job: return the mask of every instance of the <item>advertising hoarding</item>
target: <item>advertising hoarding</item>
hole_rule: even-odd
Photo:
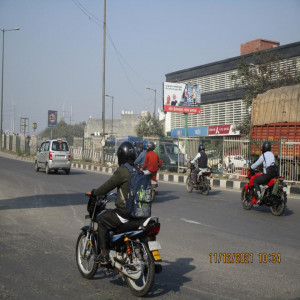
[[[29,118],[20,118],[20,133],[23,133],[25,135],[27,133],[29,133]]]
[[[240,131],[238,130],[234,131],[233,129],[233,125],[216,125],[214,126],[208,126],[196,127],[188,128],[187,131],[187,136],[191,137],[200,136],[236,136],[240,135]],[[185,128],[176,128],[171,130],[171,136],[174,137],[184,137],[185,135]]]
[[[201,106],[201,94],[199,85],[188,84],[180,83],[164,82],[164,111],[168,112],[187,113],[200,113],[201,111],[200,104]]]
[[[55,128],[56,128],[57,124],[57,111],[48,110],[48,127]]]
[[[233,129],[233,125],[217,125],[213,126],[209,126],[208,129],[208,135],[211,136],[225,136],[240,135],[240,131],[236,130],[235,132]]]

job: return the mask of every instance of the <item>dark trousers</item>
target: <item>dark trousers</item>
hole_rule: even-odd
[[[192,178],[195,184],[197,181],[197,176],[200,170],[199,168],[195,168],[192,173]]]
[[[266,184],[270,181],[271,177],[269,174],[263,174],[257,177],[253,180],[253,183],[255,190],[261,192],[259,185]]]
[[[108,231],[116,229],[122,225],[123,224],[120,220],[117,215],[117,211],[120,216],[120,214],[117,209],[108,209],[99,214],[97,218],[98,224],[98,239],[99,237],[98,246],[98,252],[99,254],[101,248],[101,250],[106,250],[107,245],[106,244],[107,235]],[[99,248],[100,245],[100,249]]]

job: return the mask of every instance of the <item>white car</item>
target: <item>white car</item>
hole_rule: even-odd
[[[65,140],[58,139],[56,140],[50,140],[44,141],[38,149],[36,156],[35,163],[35,171],[38,172],[40,168],[45,168],[46,174],[49,174],[53,169],[55,173],[59,170],[64,170],[67,175],[70,173],[71,165],[71,157],[68,144]]]
[[[234,155],[236,156],[228,156],[226,159],[226,161],[228,168],[236,169],[240,169],[246,166],[247,166],[247,161],[243,156],[239,155]]]

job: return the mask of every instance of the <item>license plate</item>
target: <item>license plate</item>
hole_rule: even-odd
[[[55,157],[58,159],[65,159],[65,155],[56,155]]]
[[[152,251],[161,249],[161,246],[159,242],[157,241],[150,241],[148,242],[148,246],[151,252]]]

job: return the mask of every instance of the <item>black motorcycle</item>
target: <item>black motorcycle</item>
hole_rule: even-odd
[[[203,169],[198,172],[196,182],[194,182],[192,174],[195,169],[195,165],[190,162],[189,165],[189,173],[186,182],[186,188],[189,193],[190,193],[194,190],[192,189],[199,190],[205,195],[208,195],[211,188],[210,181],[209,177],[210,177],[212,172],[210,168]]]
[[[152,218],[135,219],[123,224],[121,227],[114,231],[109,232],[107,239],[108,251],[110,263],[105,266],[107,273],[115,272],[119,274],[124,281],[126,280],[133,294],[140,297],[146,295],[150,290],[154,281],[154,274],[162,272],[162,266],[155,263],[161,260],[159,249],[161,249],[160,243],[155,239],[160,230],[160,224],[157,217],[150,217]],[[99,264],[94,262],[94,258],[97,253],[98,236],[96,222],[97,215],[102,211],[105,210],[108,198],[104,196],[102,197],[90,197],[87,206],[88,214],[85,219],[90,219],[90,224],[81,228],[81,232],[77,240],[76,247],[76,261],[79,271],[83,277],[89,279],[93,278],[97,271]]]

